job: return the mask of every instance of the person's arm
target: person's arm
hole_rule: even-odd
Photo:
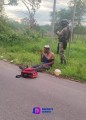
[[[67,31],[67,28],[63,28],[60,32],[58,30],[57,33],[58,36],[62,36],[66,33],[64,32]]]
[[[43,55],[41,53],[41,59],[40,59],[42,63],[43,61]]]
[[[58,30],[57,34],[58,36],[62,36],[64,32],[63,29],[60,33]]]
[[[47,66],[52,65],[54,64],[54,60],[53,58],[52,62],[47,63],[43,64],[43,66]]]
[[[44,64],[44,66],[51,65],[53,65],[54,64],[55,56],[53,52],[51,56],[48,60],[51,60],[51,62]]]
[[[43,52],[44,51],[40,50],[40,61],[43,62]]]

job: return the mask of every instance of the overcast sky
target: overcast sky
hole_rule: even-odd
[[[53,10],[53,4],[54,0],[42,0],[42,2],[39,9],[37,11],[35,17],[37,21],[37,23],[42,25],[47,24],[51,23],[50,22],[50,12],[54,11]],[[9,18],[13,18],[15,20],[20,20],[21,18],[28,17],[27,13],[27,9],[26,8],[23,4],[24,3],[21,3],[17,6],[7,6],[9,5],[5,6],[5,11],[7,15]],[[62,8],[67,8],[68,6],[68,2],[71,0],[55,0],[57,1],[56,4],[56,9],[59,10]]]

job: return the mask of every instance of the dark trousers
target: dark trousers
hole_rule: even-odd
[[[50,66],[45,66],[42,64],[40,65],[35,65],[31,67],[34,68],[36,71],[41,72],[47,70],[51,69],[50,68]]]

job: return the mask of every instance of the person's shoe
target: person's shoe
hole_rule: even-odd
[[[21,66],[20,64],[19,68],[22,70],[26,68],[25,66]]]

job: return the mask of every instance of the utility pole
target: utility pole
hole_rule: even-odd
[[[56,5],[56,0],[54,0],[53,7],[53,17],[51,25],[52,28],[51,33],[51,45],[50,45],[52,49],[52,45],[54,38],[54,27],[55,21],[55,17]]]
[[[4,0],[0,0],[0,18],[2,14],[2,7],[4,3]]]
[[[0,6],[4,4],[4,0],[0,0]]]
[[[75,18],[76,6],[76,0],[75,0],[74,4],[73,15],[72,23],[71,32],[71,42],[73,39],[73,34],[74,22]]]
[[[69,41],[69,45],[68,56],[68,60],[70,57],[70,44],[73,40],[73,35],[74,23],[75,18],[76,6],[76,0],[75,0],[74,5],[73,14],[73,18],[72,16],[73,20],[72,18],[71,29],[71,37]]]
[[[54,33],[54,30],[55,18],[56,6],[56,0],[54,0],[53,9],[53,14],[52,27],[52,33]]]

